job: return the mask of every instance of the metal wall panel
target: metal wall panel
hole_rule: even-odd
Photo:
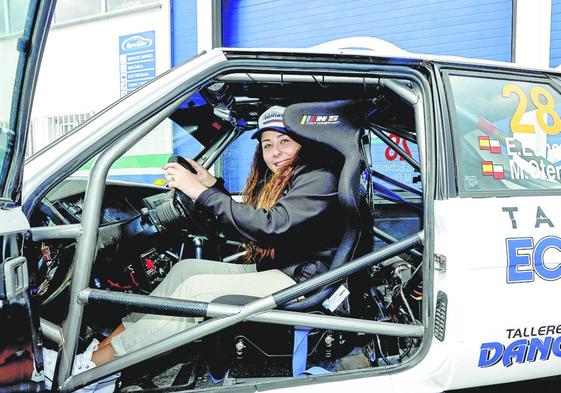
[[[172,0],[171,3],[171,61],[172,67],[181,63],[194,56],[198,53],[197,46],[197,0]]]
[[[552,0],[551,30],[550,47],[550,67],[558,67],[561,63],[561,0]]]
[[[239,47],[307,47],[327,41],[352,36],[372,36],[386,40],[406,50],[422,53],[453,55],[505,61],[511,61],[512,43],[512,0],[347,0],[304,1],[298,0],[223,0],[223,36],[224,46]]]

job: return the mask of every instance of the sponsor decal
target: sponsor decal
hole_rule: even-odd
[[[552,221],[545,213],[544,209],[538,205],[536,208],[535,220],[535,224],[534,228],[539,228],[543,225],[547,225],[551,228],[555,227]],[[518,227],[516,218],[515,213],[519,214],[518,213],[519,209],[515,206],[510,206],[504,207],[502,209],[503,212],[508,213],[509,218],[511,221],[512,229],[517,229]]]
[[[561,238],[553,235],[549,235],[538,239],[528,236],[522,236],[509,238],[505,239],[506,245],[506,259],[507,263],[506,276],[506,281],[510,284],[514,283],[533,282],[536,276],[546,281],[554,281],[561,278]],[[537,206],[536,208],[534,229],[544,226],[551,228],[555,227],[553,221],[549,218],[541,207]],[[513,229],[518,229],[518,221],[517,221],[519,209],[515,206],[502,207],[502,212],[508,214],[508,218]]]
[[[300,124],[313,125],[330,125],[339,123],[339,115],[303,115]]]
[[[509,158],[510,175],[512,179],[538,179],[556,181],[561,181],[561,165],[554,165],[542,156],[536,155],[532,149],[524,145],[513,137],[505,137],[506,153]],[[559,144],[544,144],[545,155],[550,157],[559,150]]]
[[[498,130],[493,124],[484,119],[480,118],[477,125],[479,129],[487,135],[482,136],[478,136],[478,145],[480,150],[486,152],[491,153],[487,160],[482,161],[482,173],[486,176],[491,176],[495,179],[500,180],[507,178],[514,180],[525,180],[529,179],[561,182],[561,164],[555,164],[561,161],[561,144],[557,143],[548,143],[545,139],[540,144],[528,146],[523,143],[515,137],[502,137],[502,140],[490,136]],[[503,161],[509,171],[505,171],[505,165],[496,163],[497,157],[505,157],[505,154],[509,161]],[[494,158],[493,159],[493,155],[498,155]]]
[[[543,361],[547,361],[552,355],[561,359],[561,325],[545,325],[537,327],[527,327],[506,329],[508,343],[496,342],[486,342],[481,344],[478,365],[481,368],[485,368],[500,365],[504,367],[509,367],[516,363],[520,364],[534,362],[538,360]]]
[[[542,279],[548,281],[553,281],[561,278],[561,265],[559,256],[561,251],[561,238],[554,236],[546,236],[536,241],[531,237],[506,238],[507,266],[507,283],[533,282],[536,275]],[[546,261],[546,254],[557,258],[549,258],[549,264]],[[551,259],[555,259],[555,263],[551,263]]]

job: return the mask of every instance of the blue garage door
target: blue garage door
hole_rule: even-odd
[[[386,40],[406,50],[421,53],[454,55],[504,61],[511,61],[512,23],[512,0],[349,0],[345,1],[337,0],[308,1],[296,0],[223,0],[223,46],[238,47],[307,47],[327,41],[352,36],[372,36]]]
[[[181,63],[197,54],[197,2],[193,0],[186,1],[182,0],[171,0],[171,59],[172,67]]]
[[[172,0],[170,4],[171,8],[171,61],[172,67],[180,64],[188,59],[193,57],[198,53],[197,42],[197,0]],[[173,133],[173,153],[189,158],[194,157],[200,149],[200,145],[192,140],[180,126],[174,124]],[[195,95],[194,99],[197,104],[199,97]]]
[[[561,63],[561,0],[552,0],[551,30],[550,47],[550,67],[558,67]]]
[[[406,50],[420,53],[453,55],[505,61],[512,61],[512,0],[309,0],[222,0],[223,26],[223,47],[307,47],[331,40],[355,36],[372,36],[386,40]],[[248,170],[254,146],[248,142],[232,146],[228,153],[238,157],[248,157],[240,167],[229,167],[226,160],[224,168],[224,177],[231,190],[240,190]]]

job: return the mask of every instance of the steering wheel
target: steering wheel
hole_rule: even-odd
[[[214,238],[218,236],[216,229],[212,226],[212,220],[206,217],[196,209],[194,201],[184,193],[178,189],[174,189],[172,192],[172,205],[184,227],[188,228],[192,234],[200,235],[204,235],[210,238]],[[192,173],[196,174],[196,170],[182,157],[177,155],[173,155],[168,159],[168,163],[177,162]]]

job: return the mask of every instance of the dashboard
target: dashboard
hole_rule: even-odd
[[[177,252],[184,235],[182,231],[162,231],[145,212],[144,208],[150,209],[168,199],[170,190],[166,187],[120,181],[107,180],[101,208],[100,224],[97,239],[97,254],[92,269],[92,280],[89,284],[95,288],[148,293],[160,282],[179,259]],[[44,304],[54,303],[69,285],[71,275],[76,243],[75,239],[61,239],[53,238],[35,244],[33,248],[27,250],[30,260],[39,260],[35,265],[37,282],[34,292]],[[32,227],[52,227],[82,223],[86,191],[88,178],[70,177],[59,184],[44,197],[30,219]]]
[[[170,189],[166,187],[112,180],[108,180],[103,195],[99,227],[96,242],[97,253],[93,264],[90,286],[97,288],[146,294],[153,290],[165,277],[173,265],[183,258],[201,255],[204,242],[204,258],[221,260],[224,255],[236,254],[241,243],[233,242],[228,243],[225,238],[218,236],[208,238],[192,231],[197,226],[192,226],[177,216]],[[37,284],[33,290],[41,298],[44,305],[54,303],[69,285],[77,240],[55,237],[39,242],[27,251],[30,260],[37,260],[36,267]],[[88,178],[70,177],[60,183],[43,198],[30,219],[32,228],[82,224]],[[195,219],[197,212],[188,217]]]
[[[168,188],[146,184],[142,184],[108,180],[102,203],[100,227],[114,224],[130,222],[140,215],[141,210],[145,205],[144,199],[168,192]],[[70,224],[81,224],[87,182],[85,178],[71,178],[61,183],[44,198],[36,214],[32,218],[32,226],[46,226]]]

